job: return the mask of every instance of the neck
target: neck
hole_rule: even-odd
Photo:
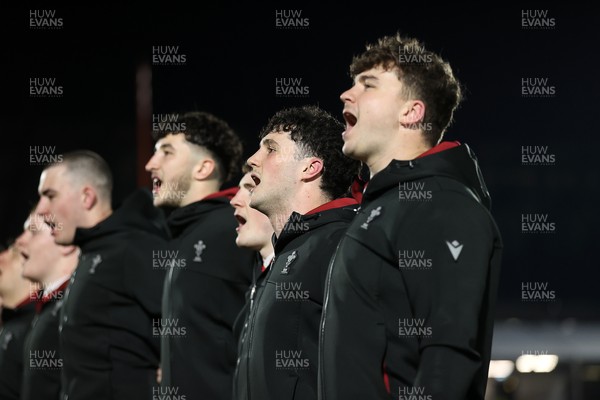
[[[262,247],[259,251],[261,257],[263,261],[264,261],[274,253],[274,250],[271,241],[269,240],[268,244]]]
[[[82,228],[90,228],[95,226],[106,219],[111,215],[113,211],[111,207],[107,206],[101,207],[103,206],[98,206],[98,208],[92,210],[90,214],[86,224],[82,224]]]
[[[69,275],[66,275],[51,281],[45,282],[44,281],[43,288],[43,295],[45,296],[53,292],[54,292],[62,286],[65,282],[69,280]]]
[[[320,189],[316,190],[312,190],[308,189],[302,191],[295,196],[291,196],[288,204],[283,205],[276,210],[267,214],[277,237],[279,237],[282,230],[285,224],[291,216],[292,212],[296,212],[303,215],[316,208],[330,201],[330,200]]]
[[[44,288],[49,287],[58,283],[58,286],[71,276],[77,265],[78,261],[78,252],[74,251],[73,253],[67,256],[61,258],[55,265],[50,275],[44,279],[42,283]]]
[[[201,200],[210,195],[219,191],[220,185],[218,181],[214,180],[207,181],[197,182],[191,185],[187,193],[184,197],[178,207],[184,207],[188,205]]]
[[[276,237],[279,237],[282,230],[285,224],[289,218],[293,210],[290,208],[278,208],[271,211],[267,214],[265,213],[268,217],[270,221],[274,231]]]

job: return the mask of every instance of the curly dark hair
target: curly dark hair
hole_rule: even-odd
[[[462,99],[462,92],[460,84],[454,75],[449,63],[443,60],[439,55],[427,50],[421,42],[413,38],[403,37],[398,33],[394,36],[385,36],[381,38],[375,44],[367,44],[366,51],[359,55],[354,57],[350,66],[350,74],[353,79],[359,74],[372,68],[381,67],[387,70],[395,70],[399,80],[403,83],[404,89],[403,95],[407,98],[418,99],[423,101],[426,107],[423,123],[430,128],[422,130],[429,144],[433,146],[441,140],[445,131],[452,121],[454,112]]]
[[[183,134],[188,142],[202,147],[208,151],[213,157],[217,165],[220,183],[229,181],[240,169],[242,163],[243,147],[241,139],[228,124],[228,123],[212,114],[201,111],[190,111],[192,112],[170,114],[176,116],[173,120],[177,123],[176,130],[165,129],[153,130],[152,135],[154,140],[156,141],[169,134]]]
[[[289,108],[281,110],[271,117],[267,123],[262,129],[259,136],[261,140],[268,134],[272,132],[288,132],[291,138],[298,146],[300,150],[296,155],[300,157],[312,156],[322,158],[324,167],[320,188],[326,195],[332,199],[343,197],[349,194],[350,187],[355,176],[359,174],[361,163],[347,157],[342,153],[343,141],[341,134],[345,127],[330,114],[316,106],[306,106]]]

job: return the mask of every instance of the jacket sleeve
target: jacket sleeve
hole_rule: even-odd
[[[409,230],[408,235],[402,235],[396,245],[398,249],[420,251],[423,258],[431,260],[431,268],[424,270],[401,270],[406,281],[406,288],[414,318],[413,325],[420,325],[425,329],[419,345],[420,358],[415,385],[436,400],[447,399],[466,399],[473,382],[479,379],[484,360],[478,350],[490,338],[481,337],[492,333],[485,330],[485,321],[488,316],[489,265],[494,248],[494,226],[486,210],[474,201],[456,192],[435,193],[434,206],[424,202],[404,228]]]

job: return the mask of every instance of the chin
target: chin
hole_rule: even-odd
[[[342,153],[346,156],[352,158],[353,158],[355,152],[353,148],[346,143],[345,143],[342,148]]]
[[[242,248],[248,248],[248,242],[242,238],[243,239],[239,239],[239,237],[237,241],[236,239],[236,243],[237,247]]]
[[[252,197],[249,205],[251,208],[256,210],[262,212],[261,207],[261,200],[254,197]]]
[[[342,153],[349,158],[363,162],[365,162],[367,158],[365,154],[361,154],[356,148],[347,147],[345,144],[342,149]]]
[[[157,207],[164,207],[179,208],[181,203],[182,202],[174,200],[167,198],[166,199],[160,198],[156,198],[155,201],[154,205]]]
[[[155,199],[155,205],[158,207],[167,207],[171,206],[171,202],[164,198],[160,198],[160,197]]]
[[[35,284],[40,282],[38,277],[33,274],[24,273],[22,274],[23,278],[24,278],[31,281],[34,285]]]

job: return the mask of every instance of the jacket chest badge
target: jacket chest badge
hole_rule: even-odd
[[[194,246],[195,250],[195,254],[196,254],[193,260],[195,262],[202,262],[202,260],[201,256],[203,252],[206,248],[206,246],[203,241],[204,240],[199,240]]]
[[[366,221],[361,226],[361,228],[367,230],[370,223],[376,218],[382,214],[382,206],[379,206],[371,211],[369,216]]]
[[[285,266],[284,267],[281,272],[281,274],[289,274],[290,267],[297,257],[297,251],[295,250],[289,255],[288,255]]]
[[[90,275],[91,274],[95,274],[96,268],[102,261],[102,258],[100,254],[97,254],[92,260],[92,264],[89,270]]]

